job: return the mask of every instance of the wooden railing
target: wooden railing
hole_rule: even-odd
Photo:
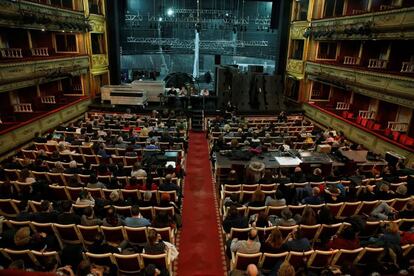
[[[49,56],[48,49],[47,47],[42,47],[38,48],[32,48],[30,49],[32,54],[32,56]]]
[[[393,131],[406,132],[408,129],[408,123],[394,122],[388,122],[388,128],[392,130]]]
[[[336,106],[336,110],[349,110],[350,108],[350,104],[345,102],[337,102]]]
[[[387,60],[377,59],[370,59],[369,61],[368,68],[379,69],[386,69],[388,62]]]
[[[55,96],[42,96],[41,99],[41,103],[48,104],[56,104],[56,101]]]
[[[374,111],[359,111],[359,116],[364,119],[375,119],[375,116],[376,112]]]
[[[14,112],[18,113],[23,112],[33,112],[32,105],[29,103],[26,103],[22,104],[16,104],[12,107],[14,107]]]
[[[402,64],[401,71],[399,72],[408,73],[414,73],[414,62],[403,62]]]
[[[0,48],[1,56],[4,58],[23,58],[22,51],[22,49],[20,48],[2,48],[1,50]]]
[[[346,56],[345,55],[343,64],[348,65],[359,65],[360,63],[360,58],[358,57]]]

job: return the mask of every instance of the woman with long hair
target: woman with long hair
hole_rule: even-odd
[[[283,238],[282,234],[278,228],[272,230],[272,231],[264,243],[262,243],[261,250],[262,252],[275,254],[283,252],[282,247],[284,241]]]
[[[315,212],[311,207],[308,206],[304,208],[303,214],[300,221],[300,224],[312,226],[312,225],[316,225],[317,223],[316,213]]]

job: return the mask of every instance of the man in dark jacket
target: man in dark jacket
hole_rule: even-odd
[[[57,212],[53,210],[52,206],[49,201],[45,200],[43,200],[39,208],[39,212],[33,214],[33,221],[40,223],[52,223],[56,222],[58,214]]]
[[[223,228],[226,233],[230,233],[231,232],[231,228],[247,228],[248,226],[248,221],[242,216],[240,214],[237,209],[237,207],[233,205],[229,209],[226,217],[223,222]]]
[[[62,224],[80,224],[81,220],[80,217],[72,212],[72,202],[68,200],[62,203],[62,207],[63,213],[60,214],[57,218],[57,223]]]

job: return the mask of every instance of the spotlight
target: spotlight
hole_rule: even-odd
[[[163,18],[161,17],[159,17],[158,21],[161,22],[163,21]]]
[[[224,15],[227,17],[230,15],[227,13]]]
[[[45,32],[45,28],[42,28],[41,31],[44,32]]]
[[[171,17],[172,16],[174,15],[174,10],[171,8],[170,7],[167,11],[167,15]]]

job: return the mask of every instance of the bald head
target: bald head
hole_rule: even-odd
[[[259,275],[259,272],[257,266],[254,264],[249,264],[247,268],[246,273],[249,276],[255,276]]]
[[[254,228],[252,228],[249,232],[248,239],[251,240],[255,240],[257,236],[257,230]]]

